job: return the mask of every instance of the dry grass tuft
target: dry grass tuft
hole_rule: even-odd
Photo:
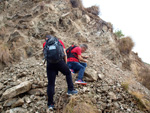
[[[75,105],[76,107],[77,101],[76,97],[72,96],[74,97],[71,97],[71,98],[65,109],[63,113],[73,113],[74,107]]]
[[[124,90],[128,91],[129,87],[129,83],[127,82],[125,82],[120,85],[122,86]]]
[[[119,40],[119,44],[118,47],[121,53],[122,54],[126,55],[130,54],[131,51],[134,46],[134,44],[131,38],[129,37],[124,37],[126,38],[122,38]]]
[[[71,97],[71,98],[64,111],[62,112],[65,113],[98,113],[97,109],[91,105],[87,103],[83,102],[79,102],[79,97],[73,97],[75,96]]]
[[[150,81],[149,83],[150,79],[150,70],[147,68],[143,68],[145,69],[141,69],[138,75],[141,79],[142,80],[142,84],[147,88],[150,90]]]
[[[84,102],[80,103],[76,106],[74,108],[74,113],[98,113],[98,111],[96,110],[97,109],[92,106],[86,103],[82,103]]]
[[[144,95],[139,92],[131,92],[131,94],[134,98],[135,99],[137,104],[141,110],[145,108],[145,106],[142,100],[144,96]]]
[[[12,57],[8,48],[6,44],[2,42],[0,42],[0,64],[5,65],[9,65],[12,61]]]
[[[94,15],[97,15],[98,16],[100,12],[99,6],[92,6],[88,8],[86,8],[86,11]]]
[[[70,2],[73,8],[79,8],[83,9],[84,8],[83,5],[82,0],[70,0]]]

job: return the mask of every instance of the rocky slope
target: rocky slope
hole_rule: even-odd
[[[136,112],[140,113],[144,112],[148,112],[150,104],[150,91],[137,81],[135,77],[135,73],[144,64],[139,59],[137,63],[136,55],[132,53],[128,56],[121,55],[117,45],[119,39],[115,37],[112,31],[112,26],[108,23],[80,8],[72,8],[69,0],[53,0],[49,1],[27,0],[19,1],[21,0],[11,0],[7,1],[2,1],[0,5],[1,6],[0,15],[0,31],[1,49],[2,53],[7,50],[6,58],[1,60],[0,67],[2,70],[0,73],[0,94],[1,98],[0,103],[0,112],[12,112],[10,113],[22,112],[29,113],[36,112],[40,113],[47,112],[47,108],[46,104],[47,100],[46,91],[47,82],[45,66],[42,65],[42,43],[44,42],[43,37],[46,32],[54,35],[63,40],[66,47],[69,47],[72,43],[77,45],[85,42],[89,47],[88,51],[85,54],[89,56],[89,60],[84,79],[89,82],[87,86],[82,86],[74,85],[79,92],[78,95],[71,97],[66,97],[66,86],[65,77],[59,73],[56,83],[56,89],[55,100],[57,109],[53,112],[59,113],[63,112],[66,113],[73,112],[84,113],[79,109],[86,109],[86,107],[91,108],[87,113],[102,112]],[[122,67],[126,61],[132,61],[131,70],[126,70]],[[74,104],[69,108],[72,100]],[[76,75],[72,75],[75,81]],[[80,108],[82,104],[83,108]],[[71,111],[67,110],[71,108]]]

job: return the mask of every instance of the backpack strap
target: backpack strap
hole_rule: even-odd
[[[72,50],[78,46],[73,45],[69,47],[66,51],[67,55],[67,58],[76,58],[78,61],[77,53],[71,53]]]

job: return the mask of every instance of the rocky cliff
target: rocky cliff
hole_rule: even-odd
[[[88,82],[88,86],[82,86],[74,85],[79,92],[77,96],[67,97],[66,92],[66,85],[65,78],[60,72],[56,81],[56,91],[55,95],[56,109],[54,112],[59,113],[68,113],[72,112],[83,113],[120,112],[126,113],[127,112],[136,112],[140,113],[149,112],[150,108],[150,91],[140,83],[137,76],[140,70],[147,67],[138,57],[138,55],[132,52],[126,55],[121,53],[118,47],[119,41],[120,39],[114,35],[112,25],[106,22],[99,17],[85,10],[83,6],[79,5],[73,7],[69,0],[17,0],[9,0],[5,1],[0,1],[0,52],[0,70],[1,68],[0,76],[0,112],[15,113],[19,112],[23,113],[35,113],[33,112],[42,113],[47,112],[47,104],[46,87],[47,85],[46,68],[42,61],[43,55],[42,50],[42,44],[44,40],[43,36],[47,33],[53,34],[63,41],[67,49],[72,44],[78,45],[85,42],[89,47],[88,51],[85,54],[89,56],[87,69],[86,70],[84,79]],[[75,81],[76,74],[72,76]]]

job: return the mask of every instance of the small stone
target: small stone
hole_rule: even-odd
[[[1,82],[0,85],[0,91],[4,86]]]
[[[31,99],[29,97],[25,97],[24,99],[26,103],[29,103],[27,104],[31,103]]]
[[[83,22],[89,23],[90,21],[90,17],[88,15],[84,15],[82,19]]]
[[[25,77],[27,74],[27,72],[23,72],[17,75],[18,78]]]
[[[117,102],[116,101],[113,105],[115,106],[113,107],[120,108],[119,104]]]
[[[83,92],[89,92],[91,90],[87,87],[83,87]]]
[[[32,89],[38,88],[39,86],[40,85],[32,84]]]
[[[28,92],[30,95],[34,95],[39,96],[44,95],[44,93],[43,89],[33,89]]]
[[[24,104],[24,100],[22,99],[18,99],[12,106],[12,107],[16,107],[21,106]]]
[[[3,106],[6,107],[12,106],[17,100],[17,98],[12,98],[14,99],[10,99],[5,101]]]
[[[91,100],[95,105],[97,102],[95,98],[92,98]]]
[[[98,74],[98,76],[101,80],[104,79],[105,76],[102,74]]]
[[[109,94],[110,98],[110,99],[114,100],[118,100],[117,99],[116,95],[112,92],[107,93]]]

